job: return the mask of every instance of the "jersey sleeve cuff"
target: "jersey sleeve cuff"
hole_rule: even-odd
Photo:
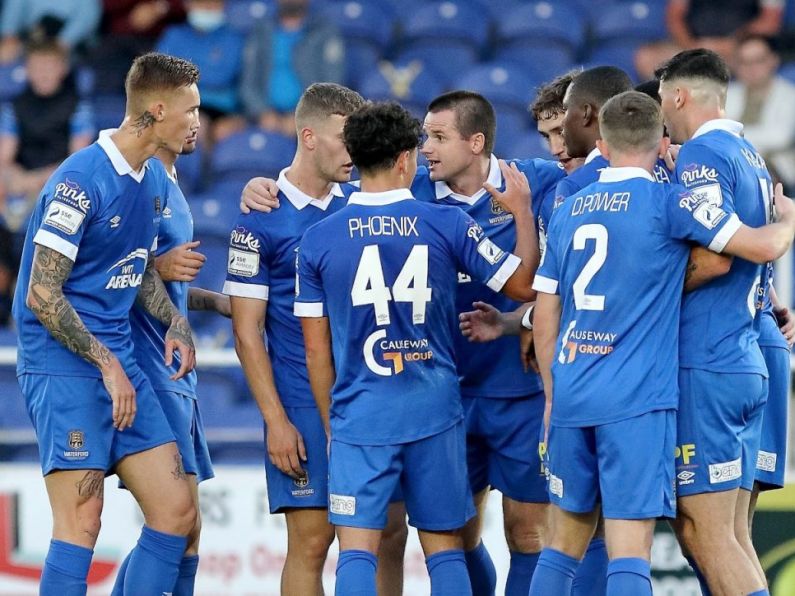
[[[517,269],[521,262],[520,258],[513,254],[509,254],[497,271],[487,283],[487,286],[495,292],[500,292],[507,281]]]
[[[558,294],[558,281],[547,277],[542,276],[537,274],[534,279],[533,286],[534,290],[548,294]]]
[[[33,242],[36,244],[47,247],[65,256],[74,262],[78,252],[78,247],[59,236],[53,233],[43,229],[39,229],[34,237]]]
[[[324,317],[324,304],[321,302],[312,303],[296,302],[294,304],[294,314],[296,317],[307,318],[319,318]]]
[[[727,244],[742,225],[742,223],[736,213],[733,213],[714,237],[708,248],[712,251],[717,253],[721,253]]]
[[[230,281],[225,281],[222,292],[229,296],[259,299],[265,301],[269,300],[269,286],[265,285],[250,284]]]

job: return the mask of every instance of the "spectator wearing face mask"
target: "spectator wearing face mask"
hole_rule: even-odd
[[[735,79],[728,87],[726,104],[726,117],[743,123],[745,136],[764,157],[770,170],[791,188],[795,183],[795,97],[795,86],[776,74],[780,63],[779,56],[771,39],[760,35],[752,35],[740,40],[734,55]]]
[[[344,74],[344,55],[342,39],[333,24],[314,15],[309,8],[309,0],[278,0],[276,19],[264,22],[249,35],[246,44],[241,93],[246,115],[263,128],[295,136],[294,110],[303,91],[314,82],[341,82]]]
[[[226,23],[223,0],[188,0],[185,4],[187,11],[187,23],[167,28],[157,46],[157,51],[188,59],[198,66],[201,73],[201,110],[203,118],[203,126],[209,125],[209,140],[219,140],[243,126],[243,119],[237,115],[240,107],[238,88],[241,71],[244,37]]]

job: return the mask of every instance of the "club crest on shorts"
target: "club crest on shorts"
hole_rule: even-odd
[[[302,476],[296,479],[292,479],[295,486],[302,489],[308,486],[309,482],[308,473],[304,472]]]
[[[68,443],[70,448],[74,450],[81,449],[84,445],[85,441],[83,431],[77,430],[71,430],[68,434]]]

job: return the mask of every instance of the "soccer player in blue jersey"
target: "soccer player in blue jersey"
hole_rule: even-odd
[[[692,242],[762,263],[787,251],[795,233],[795,206],[780,194],[782,221],[759,229],[743,225],[731,204],[715,205],[706,195],[688,192],[680,186],[658,184],[651,172],[665,144],[661,108],[648,96],[631,90],[608,101],[600,111],[600,151],[611,163],[600,173],[599,181],[566,198],[553,215],[547,248],[534,283],[538,296],[534,317],[536,349],[551,415],[547,424],[553,536],[540,557],[529,596],[569,595],[574,574],[596,526],[600,510],[604,516],[610,561],[607,573],[608,596],[651,596],[650,555],[655,518],[674,516],[674,449],[676,434],[678,332],[682,284]]]
[[[161,146],[179,152],[198,127],[198,70],[190,62],[159,54],[147,54],[135,60],[126,79],[127,105],[125,118],[118,131],[70,157],[57,169],[43,189],[26,236],[13,312],[19,330],[18,375],[39,444],[42,468],[54,518],[53,535],[40,582],[42,595],[86,594],[86,579],[99,529],[105,474],[116,473],[130,490],[144,512],[145,526],[127,567],[127,593],[156,594],[173,591],[188,534],[197,519],[191,491],[172,432],[151,385],[135,362],[128,314],[136,298],[146,310],[167,326],[164,358],[169,366],[179,350],[180,367],[173,375],[176,380],[192,370],[195,358],[189,325],[170,300],[149,253],[157,236],[157,225],[169,191],[166,173],[160,162],[149,160]]]
[[[757,462],[768,374],[753,328],[756,294],[762,268],[749,260],[734,258],[725,274],[684,295],[679,339],[681,360],[677,474],[678,507],[677,532],[684,549],[689,552],[712,590],[718,593],[766,594],[766,581],[749,535],[747,518]],[[700,49],[679,53],[658,71],[663,113],[673,142],[683,143],[677,160],[676,177],[683,185],[712,206],[704,214],[710,218],[721,210],[733,210],[746,225],[761,226],[769,219],[773,188],[764,161],[750,144],[742,138],[742,124],[721,118],[730,71],[715,53]],[[698,264],[694,263],[689,276],[698,276]]]
[[[526,283],[535,267],[504,251],[487,238],[482,228],[460,209],[440,207],[414,200],[408,187],[415,176],[421,125],[397,104],[371,104],[350,115],[344,129],[345,144],[362,177],[361,192],[352,194],[346,207],[307,230],[300,246],[295,314],[302,317],[308,367],[313,393],[330,433],[329,482],[331,521],[336,525],[341,549],[337,570],[336,594],[375,594],[376,557],[390,497],[397,486],[401,488],[411,524],[418,528],[431,580],[431,594],[471,594],[459,530],[474,513],[466,472],[464,419],[454,359],[456,271],[461,271],[523,301],[532,295]],[[494,198],[511,212],[527,210],[527,181],[515,166],[503,166],[507,192],[494,191]]]
[[[282,577],[282,594],[299,596],[322,593],[322,570],[335,532],[328,521],[328,509],[326,435],[309,386],[300,321],[293,315],[296,252],[305,229],[342,208],[355,187],[347,184],[353,168],[341,135],[346,117],[364,102],[359,94],[337,84],[320,83],[310,86],[302,96],[296,111],[299,145],[291,166],[282,172],[277,182],[281,208],[269,214],[241,215],[231,235],[227,279],[224,290],[231,298],[236,348],[251,389],[265,419],[268,456],[266,467],[270,513],[285,513],[288,535],[288,550]],[[378,576],[386,594],[402,592],[402,566],[406,532],[403,508],[397,505],[391,511],[389,537]],[[268,351],[263,341],[263,328],[267,331]]]
[[[178,579],[173,591],[174,596],[192,596],[199,562],[198,550],[201,527],[198,487],[199,483],[214,476],[196,394],[197,375],[194,371],[177,380],[171,379],[180,364],[175,361],[171,367],[166,366],[161,355],[164,350],[166,327],[137,304],[130,313],[136,362],[150,380],[176,439],[185,472],[190,482],[194,505],[197,510],[196,522],[188,537],[188,544],[180,566]],[[222,294],[188,286],[196,277],[207,259],[196,249],[200,243],[193,240],[193,228],[190,208],[177,182],[176,162],[179,155],[164,146],[155,155],[163,164],[169,179],[170,189],[168,204],[163,210],[158,232],[157,250],[154,255],[156,268],[172,301],[186,318],[189,310],[213,311],[224,316],[230,316],[229,298]],[[129,556],[118,571],[112,596],[120,596],[124,591]],[[180,155],[191,154],[196,149],[197,134],[186,140]],[[102,131],[99,135],[106,135],[113,131]]]

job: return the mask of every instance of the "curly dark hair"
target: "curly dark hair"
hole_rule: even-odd
[[[199,71],[197,66],[189,61],[162,53],[150,52],[136,58],[128,72],[125,83],[125,89],[128,99],[133,96],[157,91],[170,90],[197,83],[199,79]]]
[[[422,141],[422,128],[420,122],[396,102],[368,102],[349,116],[346,121],[343,132],[343,140],[353,163],[362,173],[371,173],[393,167],[401,153],[418,148]]]
[[[565,112],[563,105],[563,99],[568,88],[573,81],[582,71],[582,69],[574,69],[541,86],[538,90],[536,97],[529,109],[533,117],[537,121],[552,118]]]

